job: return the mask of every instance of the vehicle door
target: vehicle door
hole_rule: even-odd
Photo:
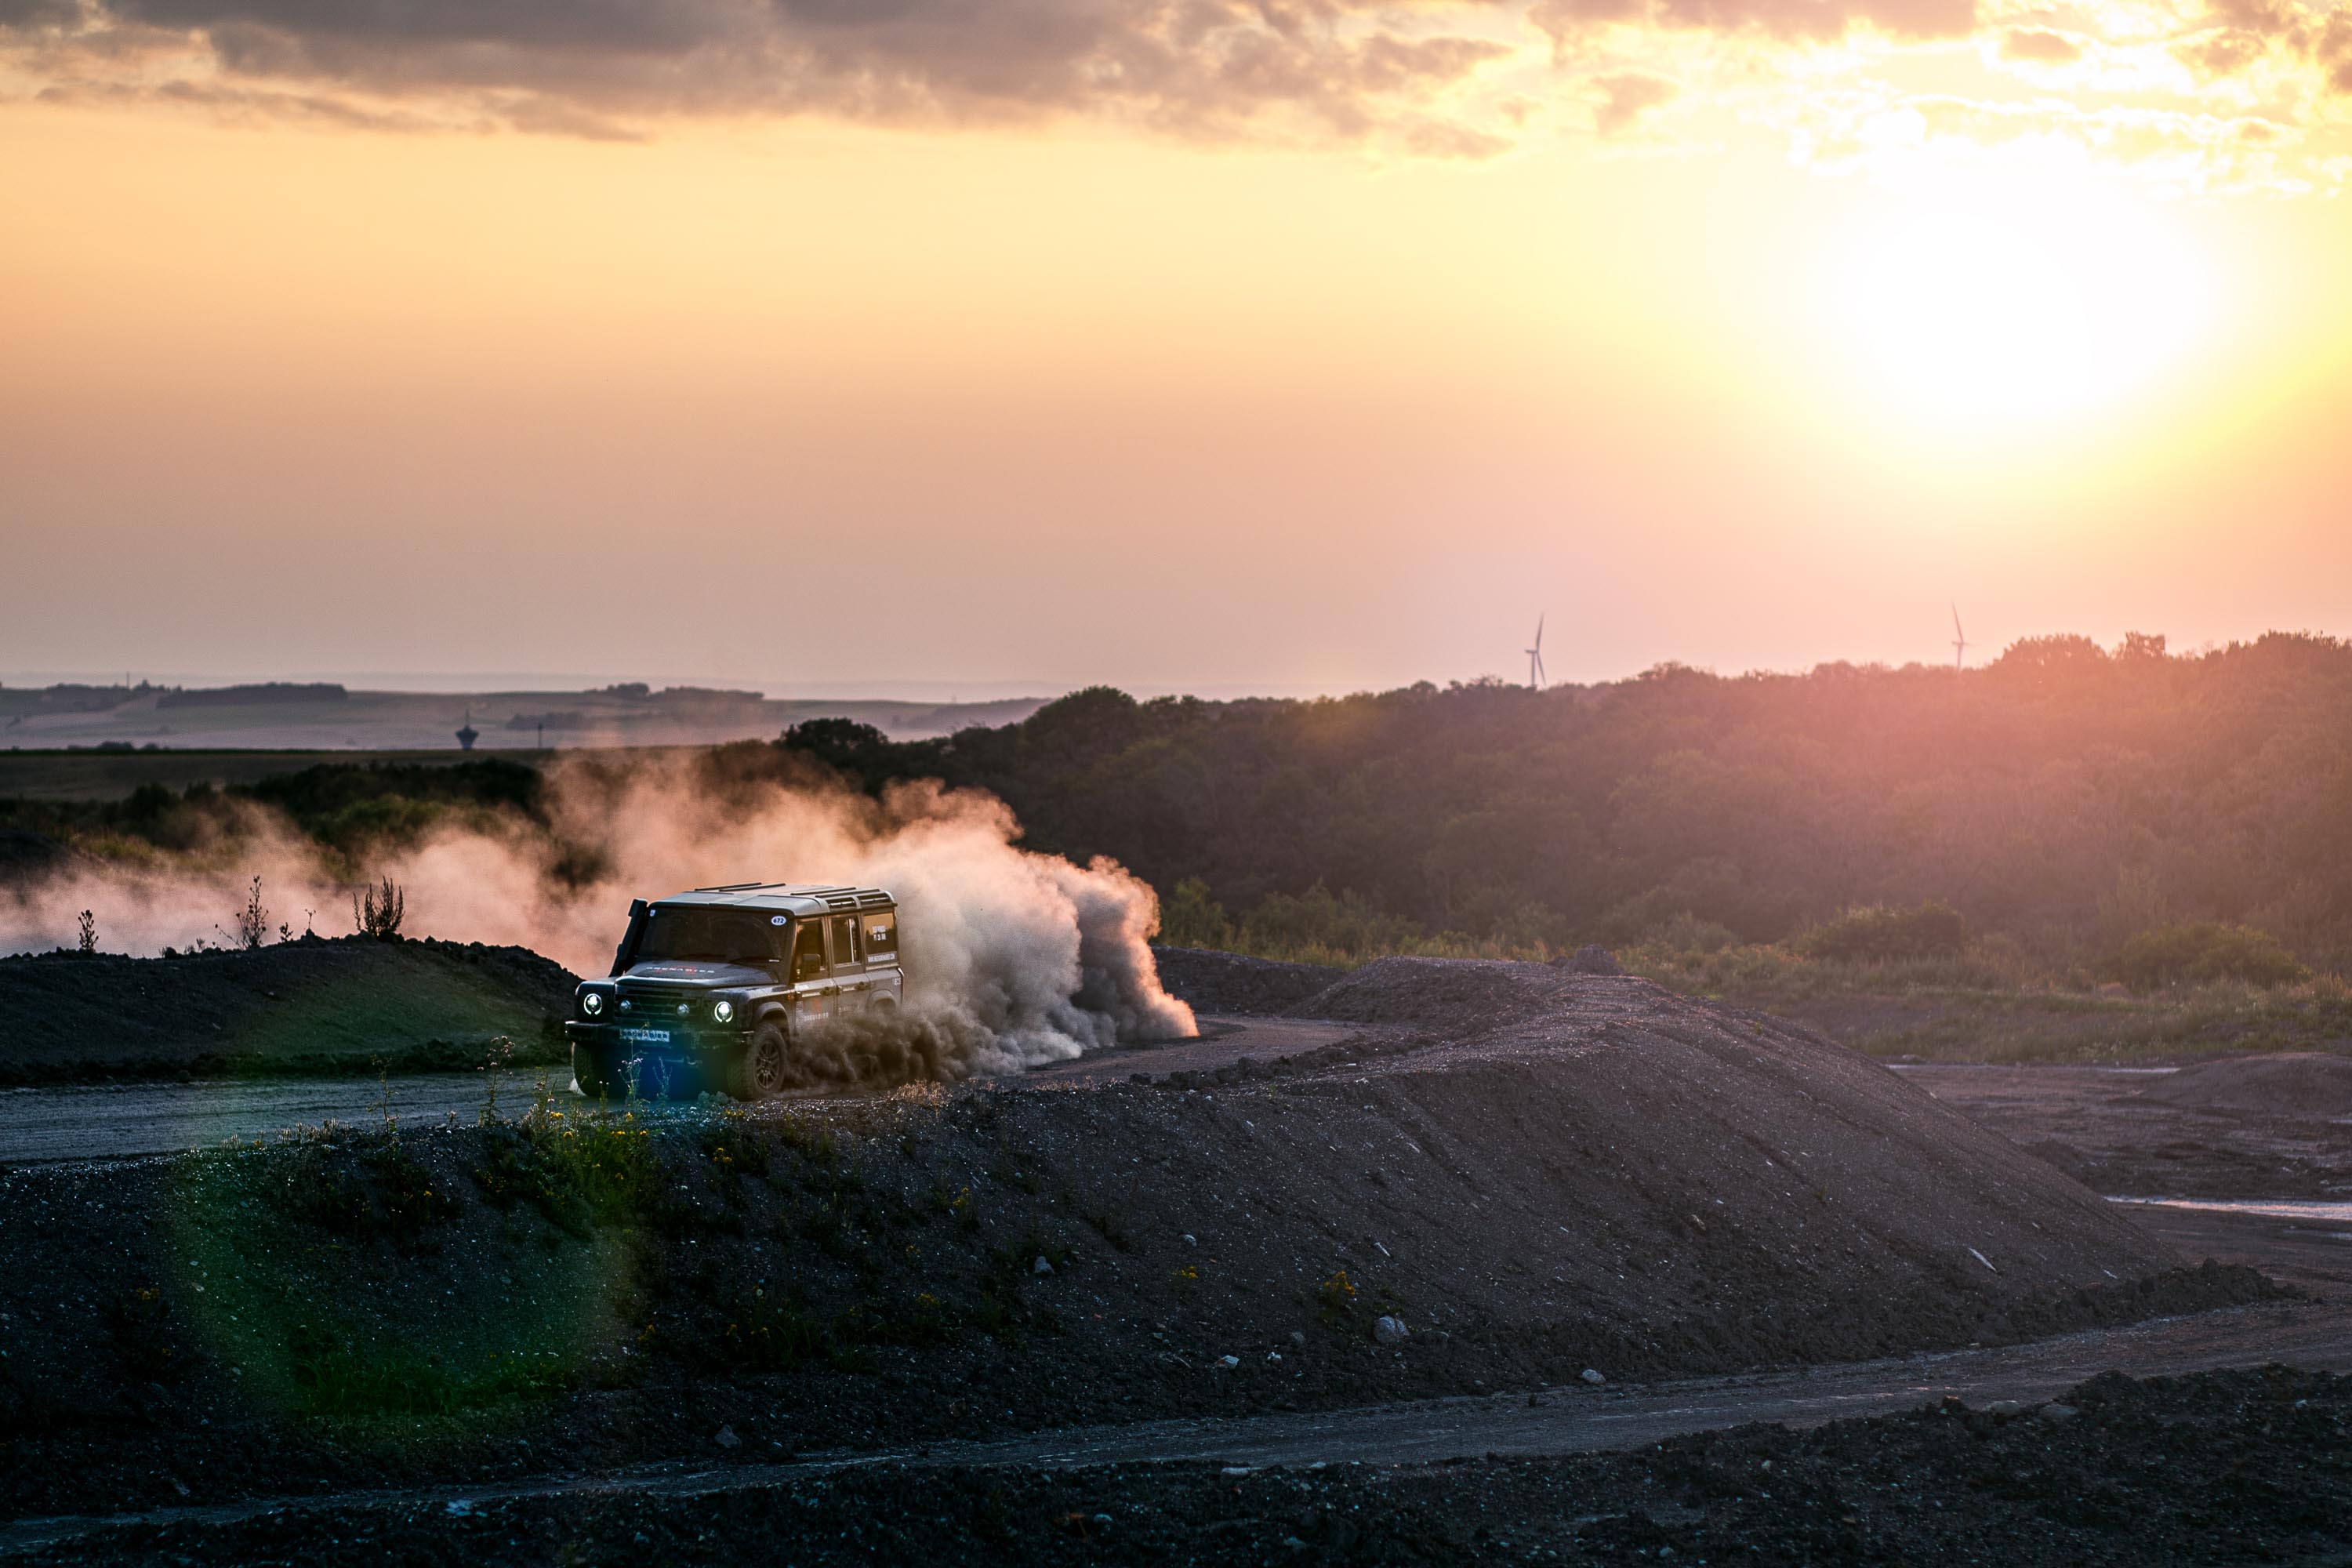
[[[853,914],[829,916],[826,921],[830,942],[832,968],[836,989],[836,1005],[845,1010],[861,1010],[868,1002],[864,948],[860,937],[858,918]]]
[[[826,954],[825,919],[822,917],[803,917],[793,921],[793,942],[790,970],[793,1014],[796,1023],[811,1023],[831,1016],[838,995]]]

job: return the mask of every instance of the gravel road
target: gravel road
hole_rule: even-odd
[[[151,1156],[217,1144],[229,1138],[264,1138],[304,1125],[377,1123],[387,1111],[405,1125],[434,1125],[453,1115],[470,1123],[482,1110],[488,1087],[480,1072],[401,1075],[389,1078],[289,1079],[95,1085],[0,1091],[0,1163],[16,1164]],[[1347,1037],[1346,1026],[1286,1019],[1203,1017],[1199,1039],[1124,1046],[1033,1072],[1024,1080],[1074,1087],[1124,1079],[1136,1071],[1210,1070],[1248,1056],[1262,1061],[1308,1051]],[[499,1103],[509,1112],[526,1107],[541,1075],[534,1070],[503,1074],[497,1086]],[[569,1072],[559,1068],[549,1076],[556,1088],[572,1092]]]

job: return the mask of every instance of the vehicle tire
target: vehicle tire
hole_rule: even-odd
[[[572,1047],[572,1060],[577,1089],[585,1098],[593,1100],[605,1099],[613,1089],[612,1075],[608,1073],[593,1047],[576,1044]]]
[[[727,1069],[727,1090],[733,1099],[747,1101],[773,1099],[782,1091],[789,1038],[782,1024],[772,1019],[758,1026],[745,1047]]]

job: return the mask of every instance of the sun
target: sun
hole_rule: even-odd
[[[1851,235],[1824,278],[1823,312],[1869,402],[1887,415],[1960,434],[2062,428],[2162,386],[2211,331],[2221,293],[2183,214],[2086,179],[1949,181],[1890,200]]]

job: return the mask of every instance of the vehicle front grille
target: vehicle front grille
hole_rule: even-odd
[[[665,1020],[678,1022],[677,1004],[688,1003],[692,1010],[688,1017],[707,1016],[707,1008],[698,1005],[708,994],[692,988],[624,983],[619,988],[620,997],[632,1005],[622,1016],[648,1022]]]

